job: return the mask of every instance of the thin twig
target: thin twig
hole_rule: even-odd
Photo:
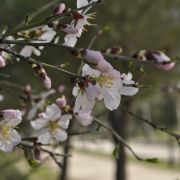
[[[32,28],[47,24],[60,19],[61,18],[65,17],[71,14],[80,10],[86,9],[86,8],[98,5],[102,3],[102,0],[97,0],[99,1],[93,2],[87,5],[80,8],[79,8],[72,10],[59,14],[57,14],[47,17],[35,22],[23,27],[17,28],[16,29],[5,33],[3,36],[6,36],[12,34],[10,35],[17,33],[17,32],[21,32]]]
[[[126,142],[120,135],[109,126],[98,119],[94,117],[94,120],[100,125],[106,129],[114,135],[118,140],[120,142],[133,154],[131,155],[135,155],[133,156],[138,160],[142,161],[146,160],[138,156],[135,152]]]
[[[168,130],[166,127],[161,127],[153,123],[153,122],[146,119],[134,113],[124,106],[122,105],[120,105],[120,108],[124,110],[130,114],[130,115],[134,117],[138,120],[143,122],[149,125],[155,129],[157,129],[165,133],[166,133],[174,138],[175,138],[175,139],[180,147],[180,134],[177,134]]]
[[[0,48],[0,51],[3,51],[8,53],[14,56],[15,56],[15,57],[27,62],[32,63],[39,63],[43,66],[57,70],[63,73],[72,77],[76,77],[80,78],[81,77],[71,72],[65,70],[59,67],[49,64],[42,62],[40,62],[29,57],[27,57],[27,58],[21,55],[20,54],[8,49],[2,48]]]
[[[39,8],[38,10],[31,14],[30,15],[30,21],[31,21],[35,18],[40,14],[48,9],[58,2],[60,0],[55,0],[51,1],[48,3]],[[20,28],[24,25],[25,25],[25,20],[21,21],[14,29],[19,29]]]
[[[0,43],[9,44],[24,45],[28,45],[36,47],[39,46],[52,47],[56,47],[65,49],[71,52],[71,53],[80,51],[82,48],[71,47],[61,44],[50,42],[36,42],[34,41],[32,42],[24,40],[8,40],[1,38],[0,39]],[[157,62],[153,60],[146,61],[142,61],[141,59],[134,58],[130,56],[115,55],[113,54],[106,53],[102,53],[105,58],[112,60],[116,60],[124,62],[134,62],[140,64],[146,65],[161,64],[160,62]]]

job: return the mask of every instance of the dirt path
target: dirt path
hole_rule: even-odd
[[[108,157],[99,156],[90,154],[78,153],[76,151],[71,159],[70,170],[70,180],[114,180],[114,163],[112,159]],[[146,165],[138,163],[130,162],[127,167],[128,180],[180,180],[180,171],[170,170],[153,167],[152,165]]]

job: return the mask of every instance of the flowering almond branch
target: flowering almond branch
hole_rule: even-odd
[[[101,4],[104,1],[102,0],[98,0],[94,1],[91,1],[93,2],[85,6],[72,10],[66,11],[62,13],[56,14],[45,18],[36,22],[34,22],[28,25],[23,27],[19,27],[15,29],[12,31],[6,32],[4,35],[3,33],[3,37],[14,34],[18,32],[24,31],[29,29],[43,25],[48,24],[54,21],[59,20],[59,19],[64,17],[70,15],[75,12],[86,9],[93,6]]]
[[[175,61],[171,61],[167,56],[165,57],[162,56],[166,56],[160,51],[155,51],[149,52],[151,51],[146,51],[144,52],[151,53],[151,56],[147,57],[146,57],[145,53],[143,56],[134,55],[136,56],[126,56],[114,54],[111,54],[106,52],[102,52],[102,54],[105,58],[113,60],[116,60],[124,62],[134,62],[138,64],[151,65],[157,65],[157,67],[162,66],[162,68],[166,66],[166,63],[169,67],[169,64],[173,64],[174,67]],[[52,47],[50,46],[60,48],[66,49],[71,52],[69,53],[76,54],[78,58],[81,51],[82,53],[82,48],[73,47],[62,44],[50,42],[39,42],[34,41],[32,42],[24,40],[11,40],[0,38],[0,42],[3,44],[10,44],[23,45],[27,45],[37,47],[39,46]],[[152,55],[155,54],[155,56],[157,52],[157,56],[156,57]],[[91,45],[91,42],[90,43]]]

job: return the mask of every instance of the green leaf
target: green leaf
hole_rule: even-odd
[[[25,18],[25,24],[28,25],[31,19],[30,14],[31,13],[28,13]]]
[[[119,157],[119,153],[120,145],[118,144],[113,151],[113,153],[112,153],[115,158],[118,159]]]
[[[158,158],[148,158],[144,160],[148,162],[151,163],[158,163]]]
[[[24,154],[29,164],[32,168],[36,168],[39,167],[40,163],[40,161],[39,161],[35,158],[35,154],[33,149],[26,148],[22,149],[24,150]]]

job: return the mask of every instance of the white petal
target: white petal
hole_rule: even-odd
[[[81,95],[82,91],[81,93],[80,91],[76,98],[74,107],[74,111],[78,111],[81,107],[81,105],[82,99],[81,101],[82,97],[82,93]]]
[[[41,55],[41,51],[34,47],[32,50],[32,51],[36,56],[40,56]]]
[[[13,150],[14,146],[13,145],[10,141],[5,141],[1,144],[0,149],[1,150],[5,152],[9,152]]]
[[[85,6],[89,4],[90,3],[86,0],[77,0],[77,8],[80,8]]]
[[[39,118],[33,121],[31,121],[31,126],[35,129],[41,129],[47,126],[48,124],[48,120],[44,118]]]
[[[49,144],[52,138],[52,137],[48,131],[47,131],[45,132],[44,132],[38,136],[38,138],[37,142],[38,142],[45,145]]]
[[[33,49],[35,47],[29,46],[25,46],[20,52],[21,55],[25,57],[30,57],[32,55]]]
[[[73,89],[72,93],[74,97],[75,96],[76,97],[77,96],[79,91],[79,87],[77,86],[76,85]]]
[[[65,131],[58,128],[59,129],[56,129],[53,133],[53,137],[58,141],[65,141],[67,138],[67,133]]]
[[[59,124],[61,128],[66,129],[67,129],[69,125],[70,119],[72,119],[72,115],[68,114],[61,116],[60,120],[58,121],[58,125]]]
[[[68,34],[64,37],[65,43],[62,45],[71,46],[69,47],[74,47],[77,42],[77,39],[76,34]]]
[[[56,104],[52,104],[52,105],[47,106],[46,111],[46,118],[49,120],[54,121],[60,118],[61,114],[61,110],[60,109]]]
[[[9,140],[10,140],[13,146],[14,146],[18,145],[21,141],[21,137],[17,131],[12,128],[11,127],[9,134],[10,132],[9,136],[10,136]]]
[[[7,124],[11,126],[11,127],[15,127],[16,126],[22,122],[21,112],[18,110],[14,110],[16,115],[13,117],[8,119]]]
[[[89,101],[95,101],[100,95],[100,90],[98,86],[89,84],[87,88],[86,89],[86,95]]]
[[[120,103],[121,97],[122,96],[118,93],[114,94],[116,93],[111,92],[111,93],[106,91],[104,94],[104,103],[107,108],[112,111],[113,110],[117,109]]]
[[[43,33],[40,39],[44,41],[41,42],[51,42],[56,34],[56,32],[51,29],[51,30],[46,31],[48,32]]]
[[[122,88],[121,86],[120,93],[120,94],[128,96],[132,96],[136,94],[139,90],[139,89],[135,87],[131,87],[123,86]]]
[[[82,76],[84,76],[89,75],[93,77],[99,77],[101,73],[101,72],[90,67],[89,65],[85,64],[82,69]]]
[[[76,112],[74,116],[75,116],[76,120],[80,122],[83,126],[87,126],[91,124],[93,120],[93,117],[91,116],[91,112],[84,112],[80,110],[81,111]]]

